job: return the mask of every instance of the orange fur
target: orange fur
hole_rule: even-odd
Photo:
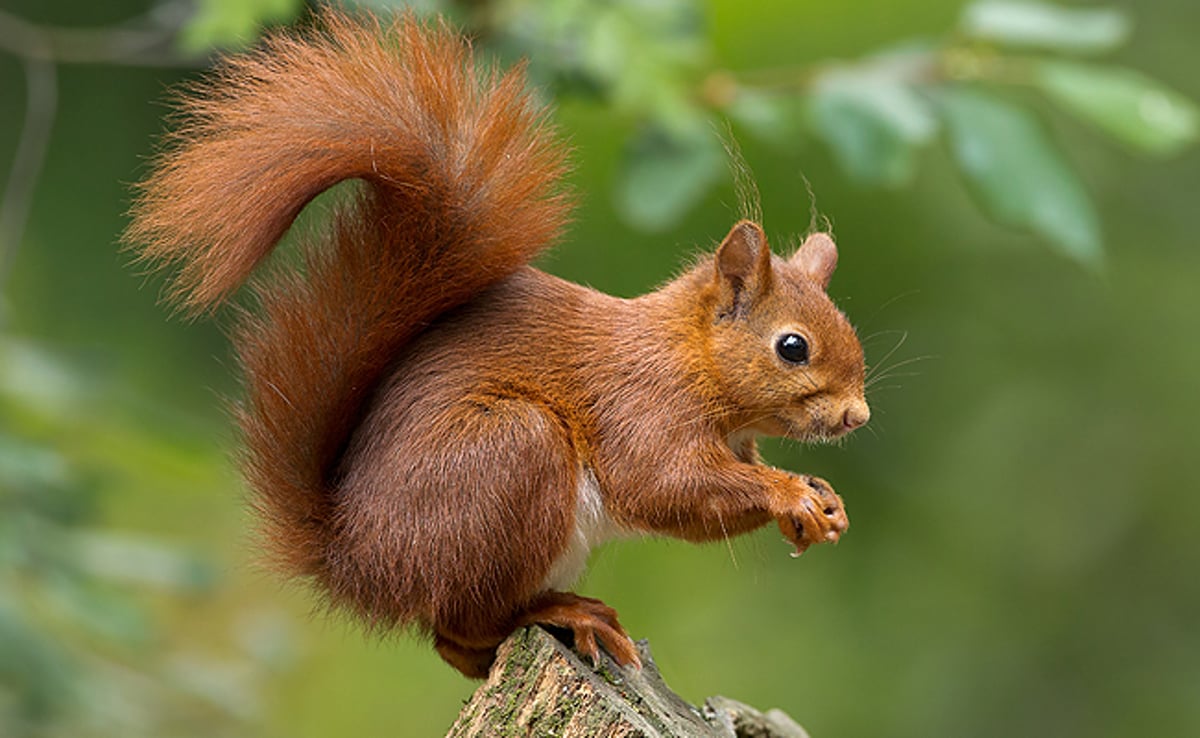
[[[247,385],[237,416],[245,441],[244,467],[267,544],[285,573],[313,578],[332,604],[352,610],[375,627],[414,626],[435,635],[439,654],[469,676],[484,675],[498,643],[516,626],[537,622],[568,629],[587,654],[602,644],[627,664],[637,659],[611,608],[557,589],[559,573],[609,530],[666,534],[701,542],[737,534],[774,520],[798,548],[837,537],[847,526],[840,500],[824,482],[761,465],[752,438],[765,432],[811,441],[837,436],[867,421],[861,349],[850,325],[823,292],[837,258],[832,239],[814,236],[789,260],[772,255],[760,226],[745,220],[735,225],[716,253],[659,291],[630,301],[613,298],[525,266],[562,230],[569,206],[559,187],[565,156],[517,72],[501,75],[476,71],[466,45],[446,27],[421,25],[408,15],[388,26],[325,11],[306,35],[274,35],[259,52],[233,58],[182,101],[186,118],[141,189],[126,238],[149,263],[178,268],[171,295],[188,312],[210,311],[248,278],[310,199],[339,181],[361,180],[355,201],[339,209],[327,233],[304,245],[305,269],[275,273],[254,284],[259,309],[244,312],[234,339]],[[782,360],[776,343],[784,333],[804,335],[811,355],[802,365]]]

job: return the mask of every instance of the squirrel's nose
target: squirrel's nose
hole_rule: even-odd
[[[848,430],[853,430],[866,424],[870,417],[870,410],[865,400],[853,400],[848,406],[844,412],[843,419],[843,426]]]

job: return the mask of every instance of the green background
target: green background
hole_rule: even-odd
[[[901,189],[866,188],[848,181],[821,144],[799,139],[785,151],[741,140],[762,194],[764,224],[778,249],[810,226],[806,177],[837,236],[842,259],[829,291],[857,325],[872,363],[908,335],[891,360],[917,359],[871,395],[872,424],[838,447],[769,446],[772,462],[828,478],[844,497],[853,526],[837,547],[817,547],[795,561],[773,528],[724,545],[701,547],[670,541],[617,542],[596,555],[580,591],[614,604],[634,638],[649,638],[666,681],[691,701],[719,692],[763,708],[783,707],[815,736],[1200,735],[1200,475],[1196,418],[1200,416],[1200,255],[1196,242],[1200,157],[1194,149],[1170,160],[1145,160],[1063,116],[1047,116],[1049,128],[1080,172],[1101,214],[1107,252],[1103,270],[1091,273],[1032,238],[999,228],[978,213],[943,147],[926,152],[913,184]],[[206,674],[213,704],[235,705],[232,723],[204,713],[165,723],[170,734],[213,720],[213,735],[441,735],[475,686],[444,666],[428,646],[409,639],[368,640],[351,624],[312,612],[314,598],[255,569],[243,498],[229,455],[235,443],[219,397],[237,391],[222,318],[193,324],[171,319],[156,300],[161,280],[139,277],[116,247],[130,193],[162,124],[164,91],[186,76],[180,71],[95,65],[62,65],[57,119],[27,229],[0,302],[6,332],[63,356],[89,390],[43,438],[103,471],[89,479],[98,527],[172,543],[209,562],[213,581],[191,593],[135,595],[148,614],[141,637],[111,657],[133,669],[168,652],[180,670]],[[572,144],[581,206],[567,239],[543,265],[553,272],[620,295],[636,295],[667,279],[696,251],[713,246],[738,214],[732,182],[725,182],[669,233],[649,235],[624,227],[612,208],[620,146],[634,124],[592,102],[567,101],[556,115]],[[706,3],[707,30],[721,66],[745,70],[854,57],[902,39],[939,33],[956,22],[958,1],[721,1]],[[1125,2],[1137,23],[1132,41],[1113,57],[1200,98],[1200,6],[1191,0]],[[33,20],[83,25],[112,22],[141,9],[137,3],[5,3]],[[0,55],[0,171],[8,171],[23,114],[24,81],[17,60]]]

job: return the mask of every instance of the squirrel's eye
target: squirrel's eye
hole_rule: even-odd
[[[809,346],[807,340],[801,335],[794,333],[788,333],[781,336],[776,343],[776,351],[780,358],[789,363],[796,364],[807,364],[809,357]]]

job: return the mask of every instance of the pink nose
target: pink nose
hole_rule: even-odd
[[[859,400],[851,403],[844,412],[843,419],[843,425],[848,430],[853,430],[866,424],[870,417],[870,411],[868,406],[865,401]]]

